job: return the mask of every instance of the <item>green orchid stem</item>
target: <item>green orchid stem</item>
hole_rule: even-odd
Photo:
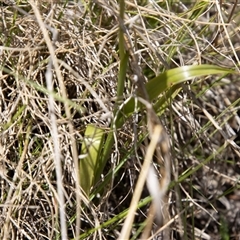
[[[115,108],[114,115],[115,117],[118,111],[118,105],[120,100],[122,100],[124,89],[124,85],[126,78],[127,68],[128,70],[129,55],[125,50],[125,45],[123,32],[121,27],[119,27],[119,45],[120,65],[120,69],[118,77],[117,94],[117,102]],[[111,130],[107,137],[104,148],[103,153],[101,160],[102,164],[100,169],[98,170],[101,174],[108,160],[111,153],[113,144],[114,142],[114,138],[113,134],[114,128],[118,129],[119,128],[123,125],[123,120],[120,114],[117,118],[116,123],[112,122],[111,126]],[[120,19],[124,20],[125,6],[125,1],[123,0],[121,1],[120,2]]]

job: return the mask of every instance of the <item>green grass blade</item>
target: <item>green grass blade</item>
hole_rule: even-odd
[[[123,221],[126,216],[127,216],[129,209],[127,209],[121,212],[117,215],[108,220],[100,225],[99,227],[90,229],[82,234],[80,236],[78,239],[84,239],[86,238],[95,232],[99,229],[103,229]],[[151,200],[151,197],[146,197],[139,202],[138,207],[139,208],[146,206]]]

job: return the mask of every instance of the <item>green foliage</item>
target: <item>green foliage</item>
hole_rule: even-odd
[[[130,79],[132,72],[128,68],[130,59],[126,47],[120,20],[124,19],[135,52],[139,57],[139,65],[146,80],[146,88],[156,112],[162,118],[164,125],[171,136],[171,153],[173,157],[173,168],[172,181],[169,187],[172,213],[171,218],[177,217],[171,227],[175,231],[184,232],[180,239],[196,238],[199,229],[209,234],[209,226],[213,223],[210,215],[208,223],[204,223],[197,229],[196,213],[216,208],[218,237],[227,240],[232,232],[229,219],[224,218],[216,203],[222,196],[227,199],[231,196],[231,206],[239,186],[236,175],[237,158],[230,140],[223,137],[220,131],[202,111],[205,107],[222,130],[233,123],[240,102],[238,78],[232,68],[239,66],[236,59],[238,49],[236,33],[239,25],[239,11],[229,4],[219,0],[221,11],[216,8],[218,2],[202,1],[144,1],[117,1],[119,5],[112,1],[65,1],[39,1],[37,6],[52,42],[53,28],[58,31],[57,41],[52,43],[60,68],[52,68],[54,92],[46,90],[46,67],[49,63],[49,50],[29,1],[15,1],[15,5],[0,3],[3,7],[1,29],[1,58],[0,62],[1,78],[0,82],[1,138],[0,144],[2,161],[7,169],[0,177],[4,184],[1,195],[3,211],[11,213],[4,221],[5,234],[12,230],[22,238],[36,238],[31,228],[39,229],[38,236],[47,232],[49,239],[61,239],[61,226],[59,221],[58,202],[59,193],[55,183],[63,180],[64,188],[69,196],[65,197],[65,201],[69,238],[80,239],[101,239],[116,238],[128,213],[128,204],[137,179],[147,142],[144,106],[135,96],[134,87]],[[61,161],[63,173],[61,179],[56,179],[53,145],[53,139],[48,109],[49,96],[54,97],[57,133],[57,138],[63,159],[67,156],[69,161]],[[209,173],[229,182],[227,186],[221,184],[211,198],[204,192],[200,176],[207,169]],[[74,156],[78,157],[80,183],[89,200],[81,199],[80,208],[76,199],[76,182],[72,181],[72,169],[67,166],[69,162],[73,165]],[[132,239],[138,239],[149,219],[139,215],[132,227]],[[112,122],[97,119],[102,112],[93,92],[110,111]],[[48,221],[43,227],[40,222],[32,220],[32,226],[25,224],[25,220],[32,218],[31,208],[25,207],[29,203],[38,207],[35,218]],[[68,84],[73,84],[76,90],[74,97],[70,94],[64,98],[61,83],[68,90]],[[81,136],[81,150],[74,155],[72,138]],[[139,202],[138,206],[144,214],[152,198],[148,197]],[[10,177],[12,169],[17,169],[19,174],[15,183]],[[72,116],[68,118],[63,105],[69,106]],[[14,194],[11,202],[5,200],[12,190]],[[163,65],[157,53],[168,63]],[[62,75],[63,81],[55,74],[58,70]],[[68,123],[72,123],[74,131],[71,133]],[[118,195],[118,186],[125,190]],[[75,235],[76,229],[80,229],[80,236]],[[84,81],[88,83],[92,90],[85,86]],[[82,223],[78,225],[76,220],[81,219]],[[93,102],[95,107],[87,109]],[[218,73],[219,77],[211,76]],[[81,208],[81,214],[76,213]],[[21,157],[21,164],[17,165]],[[17,229],[24,229],[21,233]]]
[[[80,167],[81,185],[85,192],[89,195],[91,189],[98,180],[109,158],[109,154],[113,146],[113,134],[114,133],[110,132],[104,145],[103,154],[102,156],[102,147],[103,136],[104,130],[97,127],[93,125],[88,125],[85,134],[85,138],[89,142],[84,141],[82,150],[82,154],[86,154],[88,156],[80,161]],[[153,100],[156,98],[166,90],[176,85],[178,89],[182,86],[178,84],[196,77],[202,77],[207,75],[216,74],[225,74],[234,72],[230,69],[227,69],[216,66],[210,65],[197,65],[195,66],[185,66],[169,70],[161,74],[149,81],[146,85],[147,90],[151,100]],[[116,127],[120,128],[124,122],[123,117],[130,116],[133,112],[135,108],[135,102],[132,98],[123,108],[122,112],[117,113]],[[161,108],[167,101],[166,96],[159,107],[159,101],[156,106]],[[200,165],[196,168],[191,170],[189,173],[192,174],[202,166]],[[175,90],[172,94],[168,95],[168,98],[174,98],[176,94],[174,96]],[[126,69],[124,69],[124,74],[120,75],[120,81],[126,73]],[[184,180],[190,174],[185,174],[182,176]],[[211,156],[207,162],[211,160],[213,156]]]
[[[89,195],[92,187],[98,178],[99,173],[98,173],[100,168],[101,170],[100,154],[102,149],[102,145],[104,136],[104,130],[101,129],[93,125],[88,125],[85,131],[84,138],[82,144],[81,156],[85,156],[80,160],[80,183],[82,188],[89,197]]]
[[[111,218],[111,219],[101,224],[98,228],[94,228],[90,229],[82,234],[80,235],[79,239],[84,239],[90,235],[95,232],[99,229],[105,228],[109,228],[113,225],[117,225],[122,222],[122,220],[126,217],[128,213],[128,209],[125,210]],[[146,197],[139,202],[138,207],[139,208],[140,208],[147,205],[151,200],[151,198],[150,197]]]
[[[220,225],[220,229],[221,239],[224,240],[229,240],[230,238],[228,231],[228,227],[226,221],[222,215]]]
[[[172,87],[175,91],[169,93],[168,98],[173,98],[176,96],[175,92],[177,90],[181,87],[179,83],[189,80],[196,77],[201,77],[212,74],[225,74],[234,72],[230,69],[225,69],[217,66],[207,65],[199,65],[195,66],[185,66],[173,69],[168,70],[149,81],[146,85],[147,90],[150,98],[152,100],[156,98],[166,90]],[[132,99],[126,103],[121,111],[117,113],[115,125],[118,129],[122,126],[124,122],[124,118],[131,115],[135,108],[135,103],[134,99]],[[102,163],[105,165],[109,157],[110,152],[112,148],[113,142],[113,133],[110,132],[108,135],[103,152],[102,158]],[[166,98],[162,98],[161,102],[158,102],[156,106],[159,108],[164,106],[163,105],[167,102]]]

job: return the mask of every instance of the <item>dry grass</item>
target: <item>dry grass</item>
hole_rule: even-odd
[[[115,132],[115,142],[108,162],[102,174],[101,180],[93,190],[91,201],[79,190],[78,158],[81,153],[81,144],[87,124],[94,123],[108,133],[116,106],[123,106],[130,97],[135,95],[135,89],[130,80],[132,72],[128,69],[123,97],[117,99],[117,80],[119,72],[119,44],[118,39],[119,7],[116,1],[92,1],[81,3],[62,1],[38,1],[37,5],[32,1],[1,1],[0,14],[2,18],[0,25],[0,175],[1,182],[0,193],[0,239],[70,239],[82,234],[80,239],[118,239],[126,213],[125,211],[129,206],[149,141],[146,137],[148,133],[144,120],[144,112],[135,112],[131,117],[126,119],[122,127]],[[238,77],[240,63],[239,58],[239,42],[240,5],[236,2],[206,2],[192,3],[168,1],[164,2],[126,1],[125,20],[132,41],[136,46],[141,68],[146,78],[150,79],[169,68],[180,66],[206,63],[236,69],[236,74],[224,76],[206,76],[181,85],[181,91],[168,102],[167,108],[156,109],[171,140],[172,170],[172,181],[169,188],[169,211],[170,239],[240,239],[240,206],[239,175],[240,143],[239,136],[240,120],[239,116],[240,84]],[[149,200],[146,188],[141,195],[142,201],[131,230],[131,239],[139,238],[146,220]],[[93,193],[99,188],[99,196]],[[102,181],[105,188],[100,189]],[[51,87],[55,93],[51,95]]]

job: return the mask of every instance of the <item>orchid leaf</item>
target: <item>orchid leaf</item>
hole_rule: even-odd
[[[160,74],[146,83],[146,89],[149,95],[150,100],[154,100],[156,98],[162,93],[169,88],[177,84],[197,77],[201,77],[209,75],[218,74],[224,74],[231,73],[235,72],[233,70],[220,67],[213,65],[193,65],[191,66],[184,66],[168,70]],[[131,99],[125,106],[123,110],[123,115],[127,115],[131,114],[134,110],[134,99]]]
[[[93,187],[96,179],[97,172],[99,168],[99,157],[102,149],[102,145],[104,136],[104,130],[91,124],[92,125],[87,125],[84,136],[84,139],[82,143],[82,147],[81,156],[84,156],[83,157],[80,161],[80,184],[82,188],[88,196],[89,196],[91,188]]]
[[[194,78],[199,77],[203,77],[208,75],[217,74],[224,74],[233,73],[233,70],[220,67],[212,65],[195,65],[191,66],[185,66],[172,69],[166,71],[157,76],[146,83],[146,89],[149,95],[150,101],[155,99],[166,90],[173,90],[168,92],[168,94],[157,103],[156,107],[161,107],[166,104],[167,98],[174,98],[177,94],[181,87],[181,83]],[[99,168],[96,172],[96,176],[95,183],[99,178],[101,173],[109,157],[112,147],[114,143],[113,133],[111,131],[108,135],[104,145],[104,149],[99,162]],[[118,112],[115,123],[115,128],[120,128],[124,122],[124,118],[130,116],[134,112],[135,106],[135,102],[132,97],[126,104],[121,111]],[[88,166],[92,175],[93,173],[92,167]],[[93,184],[89,183],[87,188],[89,193],[89,187]],[[162,106],[158,106],[160,102]],[[96,162],[93,166],[96,167]],[[83,177],[86,173],[85,171]],[[85,181],[84,179],[81,181]]]

